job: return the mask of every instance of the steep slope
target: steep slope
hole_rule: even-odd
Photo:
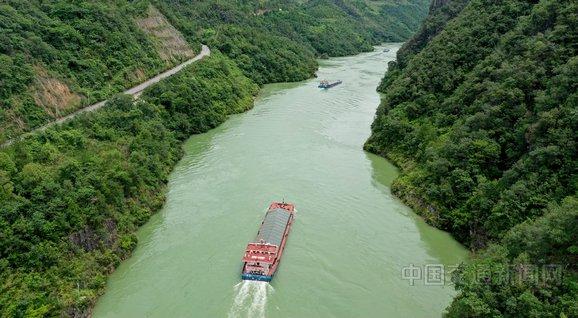
[[[141,82],[191,55],[191,48],[185,54],[163,59],[156,47],[163,41],[147,35],[135,22],[148,14],[145,7],[132,6],[122,1],[106,2],[81,1],[73,3],[66,1],[33,1],[9,0],[0,5],[0,75],[0,142],[69,113],[78,108],[104,99],[116,93]]]
[[[98,2],[88,1],[38,1],[9,0],[0,5],[0,72],[1,76],[0,87],[0,142],[4,141],[92,103],[102,100],[191,57],[202,42],[222,51],[237,62],[247,75],[260,84],[284,81],[298,81],[312,76],[317,66],[315,56],[332,56],[352,54],[371,49],[371,45],[386,40],[403,40],[408,38],[426,15],[427,0],[383,1],[345,1],[313,0],[304,2],[284,1],[251,2],[209,1],[126,0]]]
[[[193,58],[194,53],[187,42],[181,34],[154,6],[150,5],[145,15],[136,19],[135,21],[139,28],[153,40],[155,47],[161,58],[163,60],[170,63],[175,63],[185,59]]]
[[[408,60],[423,49],[434,37],[440,33],[448,22],[461,12],[461,11],[470,0],[433,0],[430,5],[430,10],[429,14],[423,22],[417,33],[406,42],[398,52],[396,61],[390,64],[386,78],[392,78],[396,76],[396,71],[406,66]],[[385,78],[378,90],[383,90],[383,86],[386,82]]]
[[[247,1],[234,3],[224,2],[210,2],[170,1],[156,0],[155,5],[192,41],[201,41],[235,59],[248,76],[260,84],[273,82],[302,80],[312,76],[316,68],[315,56],[338,56],[354,54],[373,49],[372,45],[385,41],[401,41],[410,37],[426,14],[428,0],[394,1],[345,1],[313,0],[301,2],[295,1],[269,1],[257,2]]]
[[[115,97],[101,110],[80,116],[60,126],[54,126],[0,150],[0,317],[89,317],[93,303],[103,291],[107,276],[136,246],[135,232],[163,203],[163,189],[172,168],[181,155],[180,144],[190,134],[203,132],[220,124],[229,114],[249,109],[260,84],[278,81],[298,81],[312,76],[317,66],[315,56],[350,54],[370,49],[371,44],[387,39],[397,40],[409,36],[425,13],[425,0],[387,1],[188,1],[183,0],[41,1],[7,0],[0,7],[0,141],[70,112],[88,103],[103,99],[188,57],[204,42],[212,46],[212,56],[149,88],[136,103],[126,96]]]
[[[55,126],[16,143],[0,153],[0,317],[53,317],[57,316],[88,317],[98,295],[103,292],[107,277],[122,260],[128,257],[136,245],[135,230],[163,205],[164,187],[169,174],[181,155],[180,143],[192,133],[204,132],[223,122],[229,114],[245,111],[251,107],[259,88],[231,61],[217,52],[144,92],[143,98],[135,103],[129,95],[114,97],[102,110],[83,114],[61,126]]]
[[[578,14],[578,4],[574,1],[499,1],[471,0],[463,8],[452,13],[437,35],[424,37],[422,31],[402,52],[400,61],[379,87],[384,96],[372,127],[372,135],[366,144],[366,149],[390,158],[403,169],[403,175],[393,184],[393,191],[433,224],[451,232],[461,241],[476,250],[495,243],[474,264],[464,267],[457,286],[461,293],[450,309],[451,316],[544,316],[577,315],[575,303],[578,296],[576,288],[576,196],[578,184],[578,115]],[[530,282],[526,274],[515,287],[508,283],[490,282],[493,277],[466,275],[475,271],[476,266],[511,268],[515,276],[525,269],[514,265],[542,266],[551,262],[561,264],[567,280]],[[463,7],[464,1],[454,0],[445,5],[456,8]],[[550,244],[551,250],[533,250],[532,245]],[[561,225],[551,220],[563,216],[568,224]],[[527,242],[519,241],[521,236],[527,237]]]

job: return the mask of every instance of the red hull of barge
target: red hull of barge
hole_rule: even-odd
[[[241,278],[244,280],[271,281],[280,263],[287,240],[294,218],[295,209],[294,204],[273,202],[270,206],[265,216],[255,240],[247,245],[243,259],[243,266]]]

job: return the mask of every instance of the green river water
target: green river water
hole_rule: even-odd
[[[390,193],[389,186],[398,173],[395,167],[382,158],[363,152],[362,147],[370,132],[370,125],[380,98],[375,90],[389,61],[393,60],[400,44],[386,44],[369,53],[323,61],[318,72],[319,79],[343,80],[343,84],[325,91],[317,88],[318,79],[297,83],[266,85],[250,112],[231,117],[226,123],[206,134],[194,136],[183,145],[186,153],[170,177],[166,205],[138,233],[139,243],[134,255],[120,266],[109,279],[106,292],[95,306],[94,317],[427,317],[439,317],[455,292],[450,285],[439,286],[435,274],[428,283],[423,276],[412,284],[402,276],[402,268],[411,266],[422,268],[428,264],[456,265],[467,257],[467,251],[447,234],[428,226]],[[241,258],[246,244],[253,239],[269,203],[283,198],[296,204],[297,214],[279,270],[271,284],[240,281]],[[418,269],[407,273],[419,274]]]

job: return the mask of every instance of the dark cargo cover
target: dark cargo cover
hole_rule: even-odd
[[[286,226],[288,222],[291,215],[289,212],[281,208],[277,208],[277,209],[269,211],[266,215],[262,225],[258,233],[256,238],[256,242],[260,242],[262,240],[266,243],[272,244],[278,246],[280,246]]]

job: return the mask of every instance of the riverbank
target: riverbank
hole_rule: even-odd
[[[251,108],[259,87],[243,75],[235,64],[219,53],[190,66],[181,73],[150,88],[135,102],[131,96],[123,95],[113,98],[99,111],[82,114],[73,120],[33,135],[0,151],[0,175],[2,210],[0,229],[3,244],[10,244],[11,250],[2,250],[0,278],[3,292],[0,296],[1,312],[7,316],[32,315],[46,316],[61,315],[80,317],[90,316],[93,304],[104,289],[107,277],[122,261],[130,256],[137,243],[135,231],[163,206],[167,177],[182,155],[181,144],[185,137],[214,128],[225,120],[229,114],[245,111]]]
[[[398,44],[389,44],[372,52],[354,56],[320,61],[319,78],[342,79],[343,84],[326,91],[317,88],[318,79],[264,86],[252,110],[232,117],[216,129],[190,138],[184,145],[185,154],[169,177],[166,202],[162,210],[137,232],[139,243],[132,257],[122,264],[109,280],[105,294],[98,301],[93,317],[154,317],[195,315],[201,317],[247,316],[288,317],[321,316],[350,317],[357,314],[366,317],[396,316],[431,317],[432,311],[441,313],[453,295],[451,286],[425,286],[423,280],[412,285],[401,277],[401,269],[411,265],[439,264],[456,265],[468,253],[448,235],[429,226],[391,195],[390,186],[398,171],[385,160],[362,151],[361,147],[369,132],[369,127],[379,96],[374,89],[382,75],[381,71],[394,57]],[[253,238],[268,202],[284,198],[297,204],[297,215],[281,267],[269,289],[238,287],[242,252],[248,241]]]
[[[405,40],[416,30],[427,9],[428,0],[410,0],[399,4],[358,2],[343,4],[324,1],[287,2],[274,0],[264,3],[224,1],[182,2],[156,0],[130,1],[124,0],[108,3],[80,0],[72,4],[38,3],[22,0],[12,0],[0,9],[8,27],[3,29],[4,44],[0,54],[0,73],[4,84],[0,88],[0,144],[73,112],[79,108],[104,100],[165,70],[191,58],[202,42],[233,59],[248,77],[258,84],[309,79],[317,67],[315,57],[322,55],[333,56],[359,53],[382,41]]]
[[[432,11],[415,37],[400,51],[399,60],[385,76],[380,87],[383,99],[376,113],[366,148],[404,165],[404,170],[391,189],[439,229],[447,230],[477,254],[471,263],[462,266],[455,276],[456,286],[460,292],[448,309],[448,317],[524,316],[559,317],[578,316],[578,277],[576,235],[578,227],[578,169],[576,100],[578,65],[578,49],[568,38],[578,38],[576,17],[577,3],[560,1],[493,3],[477,0],[451,0],[432,3]],[[562,34],[555,30],[574,30]],[[541,18],[547,10],[549,19]]]
[[[0,91],[0,140],[4,141],[45,124],[84,105],[104,99],[191,57],[193,53],[189,46],[197,47],[202,42],[221,53],[186,69],[192,72],[152,86],[148,95],[136,102],[126,96],[116,97],[96,112],[84,113],[65,123],[51,127],[0,150],[0,316],[87,316],[106,283],[107,277],[136,247],[135,231],[164,203],[164,189],[169,173],[182,154],[180,143],[192,134],[204,132],[222,123],[228,115],[250,108],[259,85],[274,82],[289,82],[311,78],[317,67],[316,56],[353,54],[362,51],[381,41],[408,38],[425,14],[427,0],[413,0],[398,4],[337,3],[320,1],[309,1],[297,4],[274,1],[261,4],[224,1],[184,2],[158,1],[120,1],[112,3],[78,1],[73,4],[38,3],[16,0],[0,8],[10,28],[4,30],[5,50],[0,53],[0,69],[5,84]],[[257,16],[264,4],[269,10]]]

